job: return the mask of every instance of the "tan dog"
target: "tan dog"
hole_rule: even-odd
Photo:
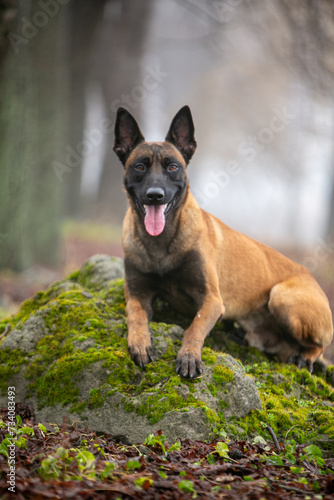
[[[191,378],[198,376],[202,371],[201,353],[204,340],[219,318],[236,320],[245,329],[248,343],[266,352],[276,354],[282,362],[295,362],[298,366],[307,366],[311,372],[313,363],[331,341],[333,334],[333,323],[328,301],[323,291],[306,268],[290,260],[271,248],[231,229],[215,217],[201,209],[190,192],[186,168],[196,147],[193,123],[189,107],[185,106],[174,117],[165,141],[149,143],[145,141],[135,120],[123,107],[118,110],[115,131],[115,151],[125,167],[124,183],[130,204],[123,226],[123,244],[125,256],[125,291],[127,303],[128,347],[133,360],[142,368],[154,358],[148,323],[152,315],[152,303],[158,295],[177,309],[194,314],[194,320],[187,330],[176,360],[176,370],[182,377]]]

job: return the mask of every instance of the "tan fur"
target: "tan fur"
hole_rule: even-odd
[[[201,355],[204,340],[219,318],[236,320],[246,330],[246,338],[249,344],[268,353],[276,354],[282,362],[295,362],[299,365],[306,364],[311,370],[313,362],[323,353],[333,336],[333,324],[328,299],[309,271],[276,251],[230,228],[218,219],[201,209],[189,190],[188,184],[186,154],[192,154],[196,144],[189,131],[190,136],[179,134],[180,148],[184,147],[185,155],[168,140],[160,143],[145,143],[138,128],[137,133],[139,143],[131,151],[125,162],[124,157],[128,144],[117,131],[115,149],[124,161],[125,179],[136,161],[146,161],[153,180],[165,176],[164,164],[166,157],[178,162],[182,168],[185,191],[180,205],[168,215],[163,232],[157,236],[150,236],[145,229],[142,214],[128,192],[130,206],[125,218],[123,228],[123,245],[125,256],[125,291],[127,303],[128,345],[132,357],[137,364],[144,367],[153,357],[148,321],[152,315],[152,302],[157,294],[168,300],[172,306],[194,315],[193,322],[185,332],[183,342],[176,361],[176,370],[183,377],[195,377],[202,372]],[[182,142],[185,136],[190,144],[190,150],[186,141]],[[127,113],[122,109],[121,118]],[[167,137],[173,138],[173,134],[169,133]]]
[[[219,220],[201,209],[190,192],[180,212],[180,222],[182,229],[168,247],[153,241],[149,251],[142,243],[140,237],[133,236],[140,230],[135,228],[137,215],[130,207],[124,222],[123,246],[126,254],[131,254],[133,260],[143,272],[159,272],[162,262],[165,273],[177,265],[176,260],[194,247],[203,257],[204,271],[208,285],[208,293],[191,326],[186,332],[179,356],[189,358],[194,364],[201,355],[201,350],[205,337],[220,317],[237,320],[246,330],[249,344],[262,350],[277,354],[281,361],[287,362],[290,356],[299,353],[301,348],[305,358],[313,362],[331,341],[333,334],[332,316],[327,298],[308,270],[304,267],[290,260],[273,249],[231,229]],[[135,339],[146,349],[149,336],[147,327],[137,325]],[[276,323],[289,326],[291,334],[291,340],[282,337],[281,330],[275,327]],[[131,323],[128,319],[130,344],[132,342]],[[146,342],[142,342],[142,327],[146,333]]]

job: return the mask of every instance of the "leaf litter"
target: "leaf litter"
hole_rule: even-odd
[[[240,500],[244,499],[257,500],[314,499],[325,500],[334,499],[334,458],[323,459],[321,450],[315,445],[299,445],[292,440],[285,443],[266,441],[262,438],[251,441],[239,440],[230,441],[224,434],[209,443],[187,439],[168,444],[164,435],[159,431],[148,436],[143,443],[132,445],[115,442],[111,436],[94,432],[70,423],[65,419],[62,425],[35,422],[29,405],[17,405],[14,437],[8,433],[8,415],[6,410],[0,411],[0,499],[13,499],[126,499],[164,500],[187,499],[215,499]],[[15,442],[15,493],[8,490],[9,484],[9,447]]]

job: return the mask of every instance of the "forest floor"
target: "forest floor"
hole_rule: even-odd
[[[28,406],[17,405],[16,410],[18,415],[15,427],[10,427],[17,443],[13,450],[11,437],[8,433],[8,415],[3,409],[0,424],[0,498],[6,500],[15,499],[87,499],[135,499],[156,500],[201,499],[254,500],[273,500],[304,499],[329,500],[334,498],[334,459],[322,459],[320,449],[313,445],[301,446],[292,441],[285,443],[272,443],[258,437],[253,442],[239,441],[229,441],[226,437],[209,443],[189,440],[167,443],[161,432],[149,435],[143,443],[135,445],[126,445],[114,442],[109,435],[97,434],[87,429],[81,429],[64,421],[62,425],[35,422]],[[9,460],[13,460],[14,465],[10,475]]]

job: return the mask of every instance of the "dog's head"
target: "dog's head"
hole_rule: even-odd
[[[167,219],[172,217],[181,205],[188,188],[188,180],[186,168],[196,148],[196,142],[194,138],[194,127],[190,110],[188,106],[184,106],[176,115],[173,120],[164,142],[146,142],[133,116],[124,108],[118,108],[115,130],[115,139],[114,150],[123,164],[125,170],[124,183],[130,202],[144,222],[146,230],[151,236],[157,236],[163,232]]]

